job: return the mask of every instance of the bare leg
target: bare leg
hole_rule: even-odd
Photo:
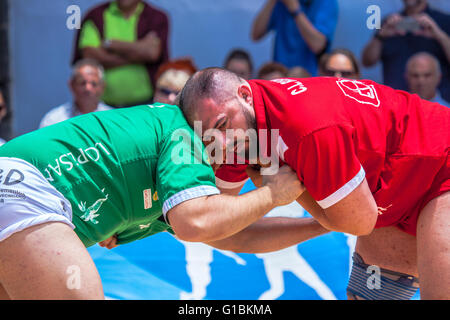
[[[417,228],[418,265],[421,285],[421,298],[426,299],[450,299],[450,191],[429,202],[422,211],[419,217]]]
[[[390,270],[415,276],[418,277],[417,262],[416,237],[410,235],[402,231],[395,227],[384,227],[386,228],[375,229],[370,235],[358,237],[355,250],[363,259],[366,264],[373,265]],[[348,295],[349,300],[354,298]]]
[[[73,230],[65,224],[57,222],[50,222],[25,229],[0,242],[0,281],[12,299],[104,299],[103,292],[99,275],[89,254]]]
[[[0,300],[11,300],[8,294],[1,284],[0,285]]]
[[[412,275],[418,277],[417,261],[416,237],[415,237],[404,232],[395,227],[385,227],[383,228],[375,229],[370,235],[358,237],[355,251],[360,254],[366,264],[373,265],[390,270]]]

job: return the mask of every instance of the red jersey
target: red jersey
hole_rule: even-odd
[[[422,209],[428,201],[450,189],[449,153],[450,149],[450,109],[421,99],[417,96],[366,80],[354,80],[326,77],[298,79],[249,80],[253,94],[258,133],[263,129],[271,130],[278,129],[276,148],[271,148],[270,152],[277,152],[281,163],[286,163],[294,170],[309,192],[322,208],[328,208],[348,195],[366,178],[380,211],[376,227],[396,225],[408,233],[415,234],[415,225],[418,211]],[[246,165],[224,165],[216,172],[217,186],[228,188],[243,184],[248,177],[245,172]],[[271,146],[271,141],[267,141],[267,146]],[[272,139],[268,133],[267,139]]]

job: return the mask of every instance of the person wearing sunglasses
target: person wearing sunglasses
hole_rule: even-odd
[[[170,61],[162,65],[159,69],[156,76],[156,85],[154,99],[155,102],[170,104],[174,104],[175,99],[178,94],[179,93],[190,76],[196,72],[196,68],[191,59],[185,58]]]
[[[324,76],[344,78],[353,79],[360,79],[360,69],[357,61],[355,56],[350,50],[344,49],[339,49],[332,50],[332,52],[322,55],[319,62],[319,75]]]

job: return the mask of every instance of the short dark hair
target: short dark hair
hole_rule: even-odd
[[[188,122],[192,124],[191,120],[195,110],[195,100],[209,97],[217,101],[221,101],[225,99],[229,98],[228,84],[232,81],[241,81],[241,79],[234,73],[223,68],[217,67],[210,67],[197,72],[189,78],[176,100],[176,103],[182,111]]]
[[[228,55],[225,60],[224,65],[225,68],[227,68],[230,61],[234,59],[238,59],[247,61],[248,64],[250,69],[250,72],[253,73],[253,63],[251,57],[249,53],[243,49],[237,48],[238,49],[233,49]]]
[[[287,76],[288,70],[289,69],[282,64],[277,62],[267,62],[260,67],[257,77],[260,78],[264,77],[264,76],[273,72],[279,72],[284,75],[282,76]]]
[[[326,53],[322,55],[319,61],[319,70],[325,70],[327,64],[331,57],[338,54],[341,54],[347,57],[350,61],[354,70],[355,74],[360,75],[360,68],[357,60],[355,56],[352,51],[349,50],[344,48],[337,48],[330,52],[331,53]]]

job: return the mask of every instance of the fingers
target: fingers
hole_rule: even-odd
[[[273,196],[273,201],[277,206],[282,205],[288,204],[293,201],[297,199],[305,190],[304,186],[299,179],[295,171],[288,166],[284,165],[279,169],[277,174],[273,175],[263,175],[263,185],[267,186],[271,189]]]
[[[105,240],[98,243],[101,247],[106,247],[108,249],[112,249],[116,247],[117,245],[117,238],[115,235]]]

